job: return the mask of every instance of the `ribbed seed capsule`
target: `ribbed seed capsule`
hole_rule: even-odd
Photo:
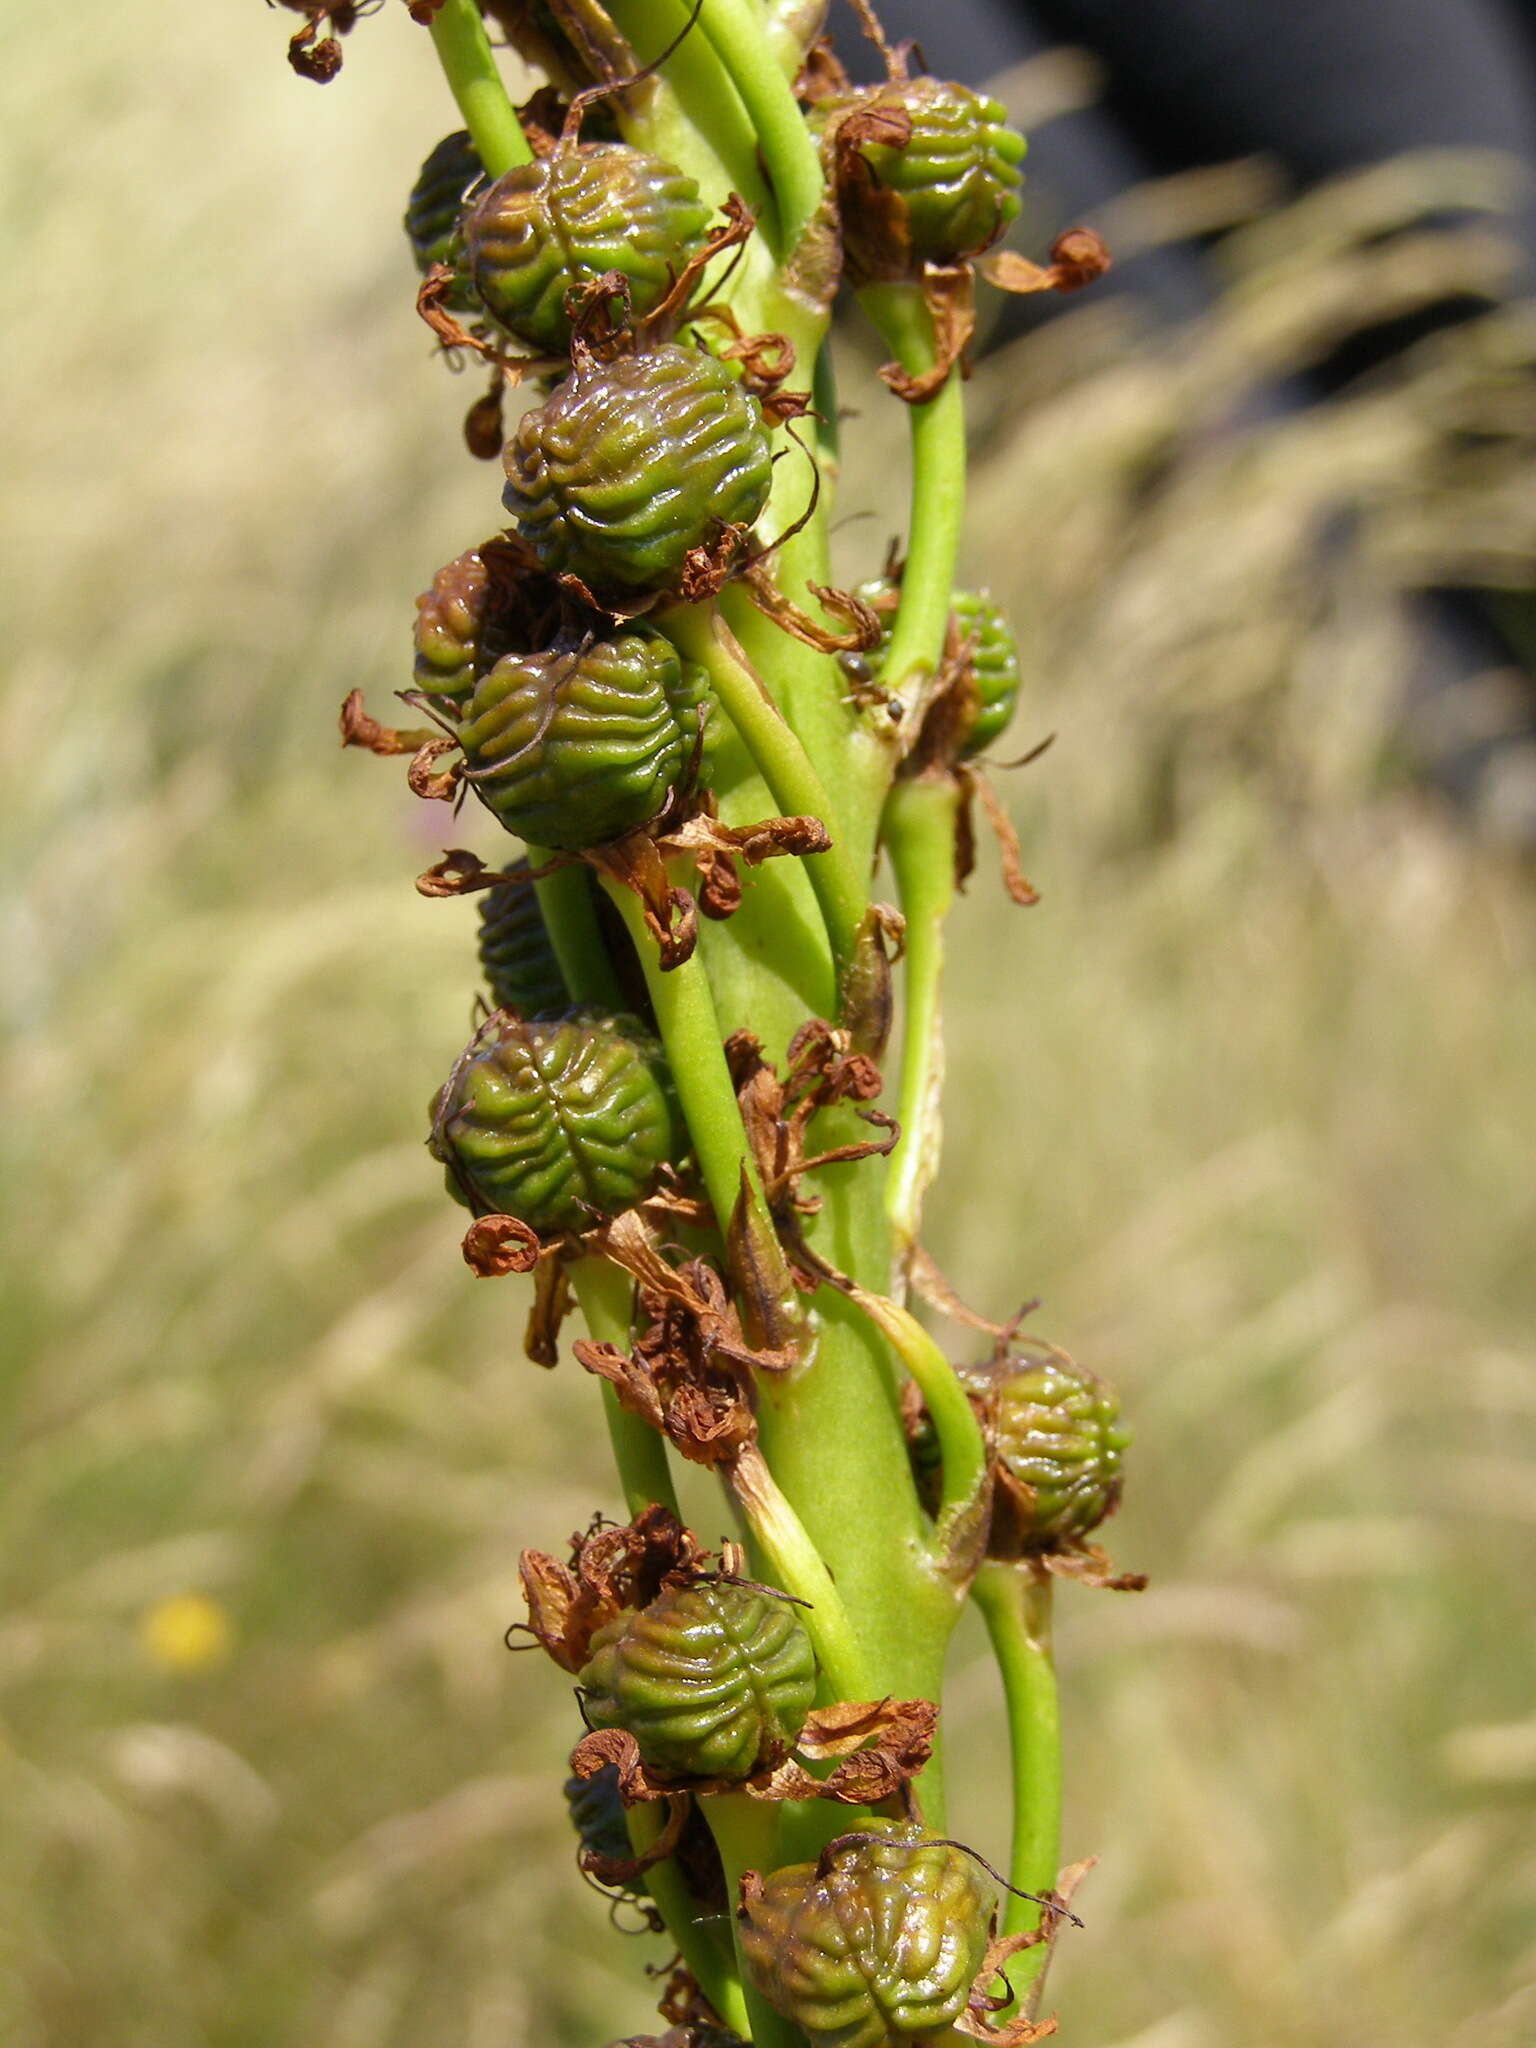
[[[460,230],[466,195],[485,173],[467,131],[459,130],[445,137],[425,159],[412,190],[403,222],[418,272],[424,275],[434,263],[444,263],[456,271],[455,283],[446,303],[461,311],[474,305],[476,296],[468,273]]]
[[[760,408],[723,363],[704,352],[669,344],[602,364],[581,366],[544,405],[523,415],[505,451],[509,479],[503,500],[548,570],[575,575],[597,594],[676,589],[691,551],[717,540],[724,525],[751,526],[768,500],[772,458]]]
[[[1020,677],[1017,643],[1005,613],[985,594],[956,591],[952,599],[952,614],[960,639],[969,646],[969,669],[977,699],[976,713],[961,751],[965,759],[979,754],[1006,729],[1012,718],[1018,698]]]
[[[457,709],[473,693],[476,683],[511,648],[511,635],[499,618],[508,572],[501,564],[494,541],[454,559],[438,571],[430,588],[416,599],[414,687],[434,699]]]
[[[525,882],[510,881],[496,885],[479,899],[478,954],[494,1008],[515,1010],[525,1018],[538,1018],[561,1014],[570,1007],[570,1000],[534,889]],[[526,874],[529,864],[521,859],[508,870],[511,875]]]
[[[479,684],[458,731],[467,782],[507,828],[536,845],[575,851],[611,840],[653,817],[687,770],[704,709],[706,745],[709,735],[707,679],[701,667],[681,661],[668,641],[647,628],[636,629],[582,648],[504,657]]]
[[[958,84],[920,77],[886,84],[825,105],[822,118],[833,135],[847,115],[876,117],[868,125],[877,133],[881,113],[900,113],[910,122],[910,137],[903,145],[866,136],[852,144],[866,172],[882,190],[898,195],[903,204],[907,244],[914,262],[950,263],[988,248],[1019,213],[1020,164],[1027,146],[1021,133],[1007,125],[1006,111],[998,102]],[[863,182],[848,175],[848,163],[834,150],[834,164],[855,273],[861,268],[859,257],[868,242],[882,238],[875,224],[859,220]]]
[[[1007,728],[1016,707],[1021,682],[1017,641],[1005,613],[986,594],[955,590],[951,600],[951,640],[968,648],[968,666],[976,698],[972,718],[959,751],[960,758],[970,758],[980,753]],[[899,585],[884,577],[860,585],[856,594],[876,612],[883,628],[880,643],[860,656],[844,658],[852,674],[879,681],[900,597]]]
[[[815,2048],[887,2048],[941,2034],[962,2014],[986,1953],[994,1897],[974,1862],[950,1843],[926,1843],[918,1826],[877,1821],[869,1824],[872,1838],[835,1850],[824,1874],[813,1864],[791,1865],[766,1878],[760,1895],[743,1905],[740,1934],[743,1955],[753,1982],[772,2006],[802,2029]]]
[[[1123,1454],[1131,1434],[1121,1423],[1119,1397],[1102,1381],[1061,1352],[1047,1357],[1018,1356],[968,1376],[973,1386],[991,1391],[995,1400],[997,1454],[1010,1483],[1000,1484],[995,1494],[990,1550],[993,1555],[1013,1558],[1087,1535],[1117,1507],[1122,1489]]]
[[[553,1021],[524,1021],[499,1012],[487,1021],[434,1102],[430,1149],[446,1166],[449,1191],[468,1207],[518,1218],[543,1236],[586,1228],[647,1198],[674,1146],[674,1116],[661,1068],[660,1049],[631,1022],[580,1009]]]
[[[572,323],[564,307],[566,292],[607,272],[620,272],[630,285],[632,311],[638,316],[653,311],[706,236],[709,213],[693,180],[658,158],[618,143],[593,143],[558,149],[549,157],[511,170],[482,193],[464,221],[466,258],[479,298],[499,322],[520,338],[550,354],[568,348]]]
[[[562,1787],[570,1818],[579,1838],[582,1850],[613,1860],[628,1858],[633,1854],[620,1795],[617,1765],[610,1764],[590,1778],[570,1777]],[[643,1877],[618,1888],[632,1895],[644,1893],[647,1889]]]
[[[809,1639],[791,1604],[750,1586],[705,1582],[666,1590],[645,1609],[610,1623],[594,1636],[592,1655],[580,1675],[586,1716],[594,1728],[622,1727],[634,1737],[644,1763],[662,1775],[743,1780],[780,1760],[802,1728],[814,1697],[817,1670]]]

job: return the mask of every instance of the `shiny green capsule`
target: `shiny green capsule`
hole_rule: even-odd
[[[461,231],[466,197],[484,177],[484,168],[466,130],[459,130],[445,137],[425,159],[411,193],[403,223],[418,272],[424,276],[434,263],[447,264],[455,273],[455,284],[446,302],[456,310],[465,311],[475,305],[475,294],[468,270]]]
[[[534,888],[525,882],[511,881],[496,885],[479,898],[478,952],[493,1008],[514,1010],[526,1018],[543,1018],[562,1013],[570,1007],[570,1000]],[[529,863],[521,859],[508,870],[511,875],[526,874]]]
[[[512,1215],[543,1236],[585,1229],[646,1199],[675,1146],[674,1114],[658,1047],[634,1023],[579,1009],[553,1020],[523,1020],[501,1011],[487,1020],[434,1102],[429,1149],[446,1166],[450,1194],[479,1213]]]
[[[642,317],[662,302],[684,265],[704,244],[710,215],[693,180],[657,157],[619,143],[584,143],[507,172],[480,196],[464,221],[465,256],[479,299],[499,322],[520,339],[550,354],[569,346],[572,324],[565,305],[567,291],[615,271],[628,282],[632,312]]]
[[[708,684],[703,669],[681,660],[666,638],[642,626],[572,649],[506,656],[480,681],[458,731],[467,783],[508,829],[534,844],[572,851],[608,842],[652,818],[685,776],[703,723],[706,750],[710,739]]]
[[[994,1397],[997,1453],[1007,1480],[996,1489],[990,1547],[992,1555],[1013,1558],[1086,1536],[1117,1507],[1123,1486],[1122,1465],[1131,1434],[1121,1422],[1119,1397],[1102,1381],[1061,1352],[1042,1357],[1018,1356],[969,1375],[972,1386],[990,1391]]]
[[[580,1674],[586,1717],[595,1728],[623,1728],[634,1737],[644,1763],[661,1775],[743,1780],[781,1760],[798,1735],[815,1697],[816,1669],[810,1641],[792,1605],[756,1588],[725,1582],[666,1589],[649,1607],[610,1623],[595,1635],[590,1659]]]
[[[1013,718],[1020,687],[1020,670],[1016,638],[1004,612],[985,594],[956,591],[952,599],[952,615],[959,639],[969,649],[968,670],[977,703],[962,749],[962,758],[975,757],[1002,734]]]
[[[750,1978],[774,2009],[801,2028],[814,2048],[890,2048],[944,2034],[964,2012],[987,1949],[994,1894],[972,1859],[951,1844],[926,1842],[920,1826],[872,1820],[867,1838],[832,1851],[829,1869],[806,1863],[787,1867],[766,1878],[759,1896],[743,1905],[740,1926],[741,1947]]]
[[[926,77],[884,84],[825,104],[820,116],[827,136],[834,138],[847,119],[856,122],[831,157],[854,259],[873,234],[878,241],[884,231],[859,217],[870,185],[901,200],[905,243],[913,263],[951,263],[989,248],[1019,214],[1020,164],[1027,148],[1024,136],[1008,125],[1005,109],[997,102],[964,86]],[[904,115],[911,131],[905,143],[878,140],[880,115]]]
[[[1016,708],[1021,681],[1017,641],[1005,613],[986,594],[955,590],[951,600],[951,642],[967,650],[967,668],[972,696],[970,719],[958,757],[965,759],[978,755],[1008,727]],[[843,660],[850,673],[862,680],[880,680],[900,597],[899,586],[886,577],[860,585],[856,594],[875,611],[881,622],[882,638],[874,648]]]
[[[702,351],[668,344],[608,362],[578,367],[545,404],[524,414],[507,445],[504,502],[548,571],[576,575],[595,595],[622,595],[678,589],[691,552],[718,546],[725,528],[751,527],[767,503],[772,475],[771,450],[760,407],[724,363]]]

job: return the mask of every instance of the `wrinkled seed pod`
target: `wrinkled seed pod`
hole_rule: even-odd
[[[479,898],[478,955],[494,1008],[515,1010],[528,1019],[558,1015],[570,1008],[570,1000],[534,888],[525,883],[509,882],[496,885]],[[521,859],[508,871],[513,874],[526,873],[529,864]]]
[[[414,687],[434,699],[458,708],[473,693],[477,681],[509,650],[509,637],[497,622],[499,579],[493,564],[494,549],[489,545],[462,554],[437,572],[430,588],[416,599]]]
[[[549,157],[508,171],[479,197],[463,224],[466,258],[478,296],[495,318],[515,335],[549,354],[567,349],[572,331],[564,300],[568,290],[615,270],[628,279],[634,315],[643,316],[661,303],[678,273],[704,242],[709,216],[693,180],[662,160],[622,144],[592,143],[557,150]]]
[[[707,677],[698,665],[682,662],[666,638],[641,627],[579,649],[506,656],[480,681],[458,731],[467,782],[506,828],[536,845],[574,851],[610,841],[654,816],[685,773],[698,735],[700,708],[708,705]]]
[[[698,350],[668,344],[607,363],[582,366],[540,407],[524,413],[505,451],[508,480],[503,500],[548,570],[576,575],[596,594],[676,589],[690,551],[715,540],[723,524],[751,526],[767,502],[771,481],[771,452],[759,405],[721,361]]]
[[[887,84],[826,104],[823,118],[833,125],[849,107],[860,113],[899,108],[911,119],[910,140],[901,147],[871,139],[858,142],[856,151],[879,187],[902,198],[913,260],[946,263],[987,249],[1019,213],[1020,163],[1026,151],[1025,137],[1007,124],[1006,111],[998,102],[958,84],[922,77]],[[855,242],[860,240],[857,218],[861,187],[846,181],[839,193]]]
[[[667,1589],[645,1609],[612,1622],[595,1634],[591,1657],[580,1675],[587,1718],[594,1727],[627,1729],[649,1768],[668,1776],[721,1778],[739,1781],[778,1761],[798,1735],[815,1695],[816,1667],[809,1639],[791,1604],[751,1587],[725,1582]]]
[[[951,1844],[926,1844],[920,1826],[876,1821],[867,1826],[882,1837],[841,1848],[823,1876],[812,1863],[787,1867],[766,1878],[762,1895],[742,1909],[740,1935],[748,1973],[769,2004],[803,2030],[814,2048],[886,2048],[944,2033],[963,2012],[986,1951],[995,1896],[974,1861]]]
[[[967,1376],[973,1386],[991,1388],[996,1398],[997,1453],[1021,1493],[1000,1486],[995,1496],[990,1548],[993,1555],[1015,1557],[1087,1535],[1117,1507],[1122,1487],[1123,1454],[1131,1435],[1121,1423],[1119,1398],[1103,1381],[1061,1353],[1044,1359],[1021,1355]]]
[[[455,1198],[486,1213],[508,1213],[544,1236],[588,1227],[647,1198],[674,1146],[674,1116],[657,1046],[630,1021],[578,1009],[559,1019],[527,1022],[499,1012],[488,1020],[434,1102],[430,1148],[448,1169],[447,1184]]]
[[[627,1858],[633,1854],[620,1795],[617,1764],[609,1764],[591,1778],[570,1777],[563,1788],[568,1811],[582,1848],[607,1858]],[[618,1888],[629,1895],[640,1895],[647,1890],[643,1877]]]
[[[1016,638],[1004,612],[985,594],[955,591],[952,601],[952,614],[962,639],[971,642],[971,672],[977,695],[977,711],[961,752],[966,759],[979,754],[1008,727],[1016,706],[1021,681]]]
[[[456,271],[455,286],[446,303],[458,310],[466,310],[476,302],[468,273],[460,230],[466,194],[484,175],[483,166],[466,130],[457,131],[445,137],[425,159],[412,190],[403,222],[418,272],[424,276],[434,262],[446,264]]]
[[[952,631],[963,642],[970,642],[970,660],[977,701],[975,716],[960,750],[962,759],[976,756],[1004,731],[1012,719],[1021,683],[1016,637],[1004,612],[986,594],[955,590],[951,602]],[[858,586],[856,594],[879,614],[883,637],[874,648],[842,660],[850,673],[879,680],[899,601],[899,586],[888,578],[878,578]]]

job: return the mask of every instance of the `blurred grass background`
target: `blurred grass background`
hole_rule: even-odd
[[[322,94],[285,70],[285,20],[251,4],[173,17],[85,1],[34,11],[1,79],[11,463],[0,541],[6,594],[4,1491],[0,1495],[0,2040],[9,2048],[578,2048],[652,2024],[639,1962],[577,1879],[556,1789],[575,1711],[549,1666],[503,1654],[518,1556],[613,1506],[590,1385],[521,1360],[517,1288],[472,1283],[422,1138],[426,1100],[464,1034],[472,984],[470,911],[417,898],[409,879],[449,834],[379,766],[334,748],[334,707],[357,684],[381,707],[403,679],[412,598],[438,564],[496,524],[495,479],[457,447],[467,388],[428,359],[397,226],[406,186],[451,109],[403,9],[363,24],[340,82]],[[1046,760],[1006,782],[1043,904],[1012,913],[985,863],[956,921],[948,1152],[932,1247],[968,1295],[996,1313],[1041,1293],[1040,1327],[1121,1383],[1138,1437],[1116,1556],[1156,1576],[1148,1596],[1065,1595],[1071,1853],[1102,1856],[1054,1988],[1066,2040],[1097,2048],[1267,2048],[1278,2040],[1519,2048],[1536,2040],[1536,1732],[1530,1592],[1536,1555],[1536,932],[1531,879],[1480,848],[1398,771],[1395,709],[1409,661],[1398,588],[1430,572],[1531,580],[1533,320],[1520,310],[1422,347],[1403,370],[1322,410],[1229,424],[1251,385],[1300,365],[1370,301],[1428,289],[1444,238],[1369,239],[1439,195],[1444,166],[1403,171],[1231,236],[1218,311],[1170,343],[1091,303],[980,371],[972,572],[1015,605],[1031,655],[1017,749],[1055,729]],[[1000,1857],[997,1714],[978,1640],[964,1637],[950,1706],[964,1835]],[[885,547],[894,441],[848,479],[847,568],[867,574]],[[1499,266],[1479,240],[1453,261]]]

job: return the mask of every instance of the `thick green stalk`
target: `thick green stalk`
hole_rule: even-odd
[[[929,1412],[940,1449],[942,1473],[938,1535],[942,1539],[947,1516],[971,1509],[981,1496],[987,1468],[987,1449],[981,1427],[963,1385],[940,1347],[908,1310],[880,1295],[859,1291],[852,1298],[881,1332],[916,1383]]]
[[[785,720],[714,603],[671,607],[656,620],[685,656],[705,669],[719,702],[736,729],[783,814],[817,816],[827,827],[833,841],[827,852],[806,856],[806,870],[824,917],[839,976],[854,956],[868,909],[868,888],[848,849],[834,799],[811,762],[797,733]]]
[[[763,20],[748,0],[704,0],[702,25],[731,78],[756,129],[759,147],[777,203],[777,253],[782,260],[793,255],[822,204],[824,181],[819,154],[787,78],[773,61]]]
[[[534,884],[540,911],[567,988],[575,1004],[594,1004],[612,1012],[625,1008],[624,996],[595,913],[587,871],[579,865],[558,870]],[[536,869],[550,860],[549,852],[536,846],[525,847],[530,866]]]
[[[629,1513],[633,1517],[655,1502],[679,1514],[664,1438],[646,1422],[622,1407],[611,1384],[604,1380],[602,1392],[610,1441]],[[613,1263],[599,1258],[585,1258],[572,1265],[571,1283],[590,1337],[626,1353],[631,1347],[633,1284],[629,1276]]]
[[[732,1488],[755,1544],[779,1588],[805,1604],[802,1617],[831,1700],[858,1700],[874,1697],[864,1658],[839,1592],[823,1561],[756,1448],[750,1446],[739,1458],[730,1475]]]
[[[990,1562],[978,1574],[971,1593],[984,1617],[1002,1679],[1009,1734],[1013,1814],[1009,1880],[1019,1891],[1048,1892],[1054,1888],[1059,1867],[1061,1819],[1061,1757],[1058,1695],[1051,1646],[1051,1588],[1048,1579],[1037,1584],[1022,1567]],[[1003,1910],[1003,1932],[1029,1932],[1039,1924],[1041,1908],[1009,1894]],[[1049,1951],[1043,1946],[1024,1952],[1008,1966],[1015,1992],[1021,1992],[1042,1970]]]
[[[942,657],[953,588],[966,493],[966,440],[963,386],[956,368],[932,398],[908,408],[911,451],[911,513],[900,605],[883,665],[884,679],[913,715],[919,712]],[[933,321],[916,283],[868,285],[859,294],[860,302],[904,370],[921,375],[938,360]]]
[[[783,1861],[779,1847],[780,1815],[775,1804],[756,1801],[744,1793],[725,1793],[704,1798],[701,1803],[724,1866],[732,1937],[736,1940],[738,1925],[736,1911],[742,1875],[750,1868],[767,1874]],[[741,1978],[754,2048],[805,2048],[804,2036],[757,1993],[746,1976],[737,1939],[737,1973]]]
[[[669,1858],[651,1867],[645,1877],[651,1899],[662,1915],[668,1933],[707,1999],[728,2028],[749,2039],[751,2023],[735,1957],[733,1936],[700,1918],[698,1905],[688,1890],[676,1861]],[[661,1803],[646,1803],[630,1809],[625,1817],[631,1842],[638,1855],[654,1844],[665,1825],[666,1809]]]
[[[494,178],[517,165],[531,162],[534,158],[501,79],[476,0],[444,0],[432,20],[430,33],[439,59],[476,150],[488,173]]]
[[[899,904],[905,920],[902,1047],[897,1116],[902,1129],[887,1182],[886,1207],[895,1233],[898,1262],[902,1267],[918,1236],[925,1193],[937,1169],[942,1136],[940,1108],[944,1066],[941,1005],[944,948],[942,928],[955,896],[955,846],[960,790],[953,777],[943,774],[897,782],[886,804],[882,836],[896,878]]]

